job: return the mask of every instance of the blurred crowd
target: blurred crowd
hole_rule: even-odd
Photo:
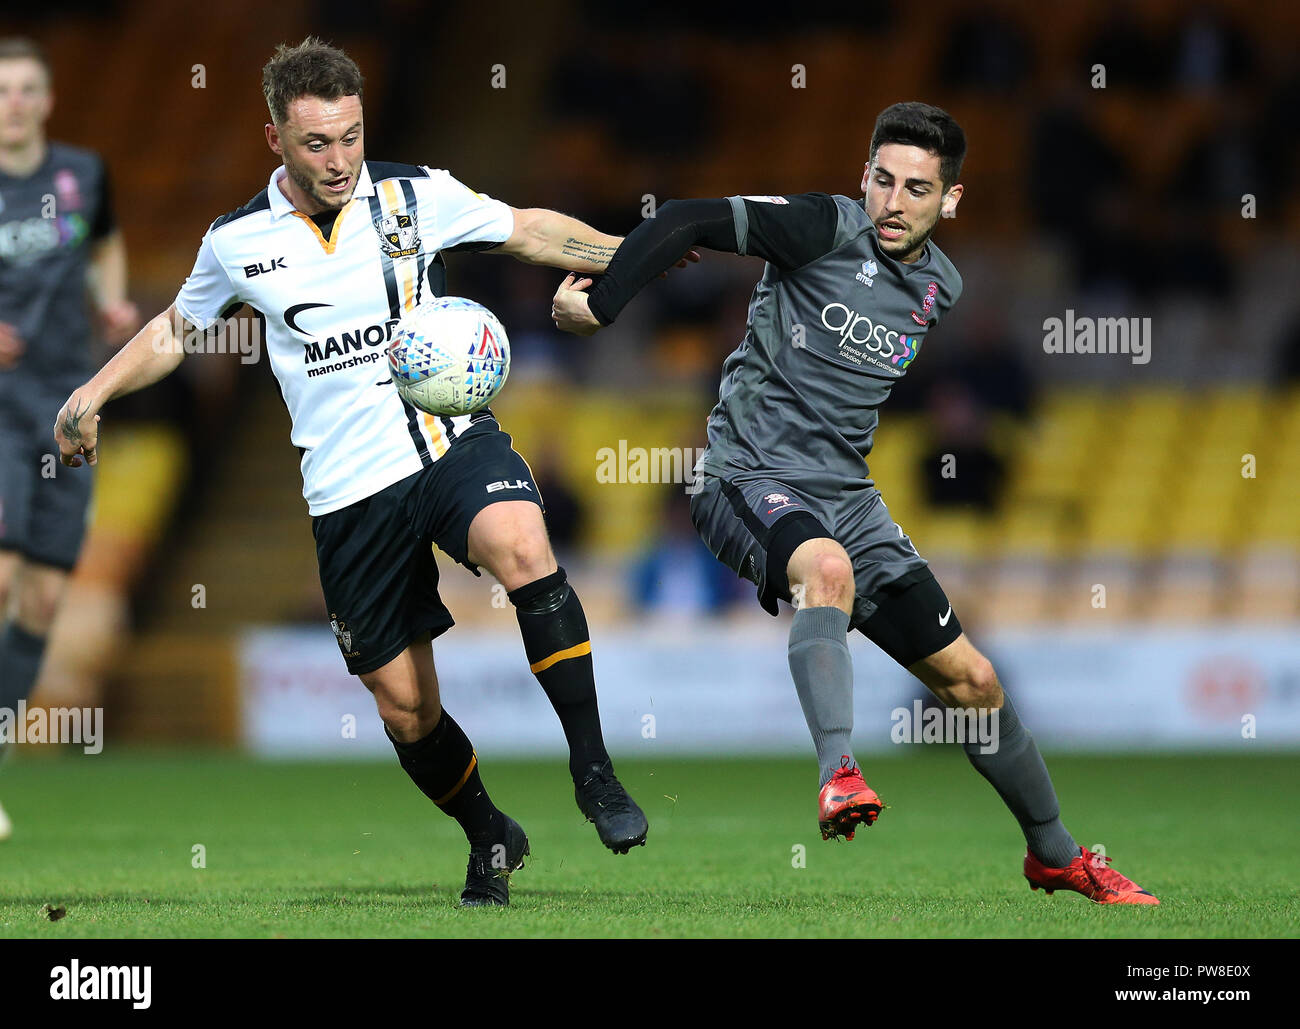
[[[922,98],[955,111],[979,111],[966,165],[985,185],[935,237],[966,277],[967,294],[891,398],[890,409],[926,413],[930,435],[918,469],[931,505],[993,510],[1007,474],[990,427],[1031,416],[1044,376],[1038,321],[1019,308],[1024,294],[1049,293],[1056,308],[1102,306],[1118,315],[1184,307],[1198,318],[1209,355],[1222,343],[1233,346],[1233,366],[1270,382],[1300,382],[1300,307],[1287,289],[1297,270],[1297,207],[1287,188],[1300,171],[1300,143],[1289,129],[1300,92],[1293,32],[1276,29],[1269,4],[1128,2],[1091,5],[1084,32],[1063,42],[1051,12],[1019,0],[946,4],[918,30],[912,9],[888,0],[859,4],[851,19],[813,7],[770,15],[749,5],[670,2],[647,9],[580,0],[564,5],[565,26],[509,65],[535,85],[499,132],[518,159],[497,181],[521,183],[509,203],[559,206],[609,232],[628,232],[644,217],[645,196],[690,195],[719,152],[739,153],[734,137],[763,131],[765,101],[750,104],[752,122],[734,123],[746,75],[764,61],[778,80],[805,54],[820,78],[859,84],[862,97],[836,96],[845,107],[864,99],[873,109],[845,135],[821,141],[840,159],[844,175],[831,182],[794,174],[786,191],[854,192],[875,110],[894,100]],[[492,306],[509,330],[513,351],[512,382],[645,396],[664,390],[691,393],[706,411],[724,358],[743,337],[750,290],[762,271],[758,261],[706,254],[703,263],[648,287],[611,330],[588,341],[558,334],[548,318],[558,272],[480,256],[449,257],[449,289]],[[374,140],[404,140],[378,156],[412,160],[424,142],[438,140],[462,98],[426,88],[438,73],[424,59],[430,49],[464,37],[478,17],[471,5],[378,0],[362,9],[332,0],[305,3],[302,27],[368,55],[368,132]],[[183,375],[121,407],[177,420],[205,459],[222,459],[210,427],[227,421],[268,378],[262,368],[238,368],[220,382]],[[717,607],[734,595],[712,582],[707,561],[698,576],[664,577],[655,568],[695,569],[672,556],[694,539],[679,496],[666,498],[661,539],[650,543],[630,587],[646,606],[671,593]],[[559,461],[538,468],[561,547],[581,539],[582,502]],[[735,160],[709,180],[718,193],[782,191],[764,167]],[[898,77],[887,55],[912,45],[917,31],[936,34],[917,64]],[[50,17],[111,17],[115,7],[57,0]],[[1156,362],[1149,373],[1179,379],[1187,365]],[[533,166],[546,170],[536,197],[522,188]],[[945,479],[940,458],[955,454],[964,475]],[[788,90],[773,105],[826,102]],[[454,149],[426,159],[456,169],[463,164]],[[782,159],[786,140],[774,136],[762,145]],[[1026,264],[1053,277],[1022,284]],[[518,30],[502,35],[502,55],[521,42]],[[1017,155],[997,175],[994,150]],[[1006,230],[986,214],[995,207],[1006,215]],[[476,60],[496,60],[495,51],[478,46]]]

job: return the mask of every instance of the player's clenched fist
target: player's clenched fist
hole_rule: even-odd
[[[98,407],[79,393],[75,391],[59,412],[54,429],[54,436],[60,450],[60,460],[66,466],[81,467],[83,454],[88,464],[93,465],[97,463]]]
[[[553,300],[552,316],[555,324],[560,330],[583,336],[592,335],[602,327],[600,323],[590,311],[585,290],[593,284],[593,280],[589,278],[578,279],[570,272],[559,286]]]

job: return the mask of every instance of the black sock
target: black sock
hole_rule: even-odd
[[[476,755],[469,739],[447,711],[443,710],[440,721],[428,735],[412,743],[399,742],[388,733],[403,768],[419,788],[446,814],[454,818],[461,825],[473,849],[485,849],[504,838],[505,828],[504,816],[492,803],[479,777]]]
[[[515,606],[527,657],[531,668],[560,719],[570,750],[570,772],[577,781],[589,765],[609,761],[601,731],[588,628],[582,606],[561,568],[554,573],[509,592],[508,596]]]

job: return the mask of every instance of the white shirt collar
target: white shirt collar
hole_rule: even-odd
[[[272,172],[267,189],[271,214],[275,219],[296,211],[294,206],[281,190],[279,184],[288,173],[282,164]],[[375,194],[375,188],[370,176],[367,163],[363,163],[352,198],[367,197]]]

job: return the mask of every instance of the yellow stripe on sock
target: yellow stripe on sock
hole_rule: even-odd
[[[588,655],[592,652],[590,641],[585,641],[572,647],[554,653],[538,662],[530,664],[530,671],[537,674],[551,667],[557,663],[568,659]]]
[[[469,764],[461,778],[457,783],[448,793],[434,801],[436,806],[441,806],[453,799],[465,784],[476,766],[477,760],[476,753],[474,753]]]

